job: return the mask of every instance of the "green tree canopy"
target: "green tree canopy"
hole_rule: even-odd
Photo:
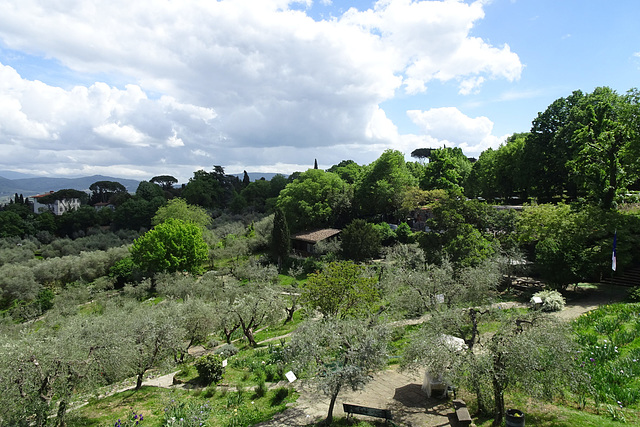
[[[361,261],[373,258],[379,255],[381,249],[383,237],[378,228],[373,224],[361,219],[355,219],[343,229],[340,235],[341,241],[341,249],[343,257],[349,259],[357,261]]]
[[[166,205],[159,207],[152,220],[152,224],[155,226],[171,218],[180,220],[192,223],[204,228],[211,224],[212,220],[211,216],[206,210],[199,206],[189,205],[183,198],[175,198],[166,202]]]
[[[133,260],[142,270],[152,274],[158,272],[164,272],[187,271],[193,273],[199,273],[202,269],[202,265],[208,258],[208,247],[202,237],[202,229],[195,224],[176,219],[170,218],[165,221],[143,235],[135,241],[130,249]]]
[[[205,208],[225,208],[232,200],[234,193],[241,190],[241,181],[236,176],[226,175],[222,166],[215,166],[210,173],[203,170],[196,171],[183,190],[181,196],[190,204],[199,205]]]
[[[619,95],[610,88],[602,87],[581,99],[572,111],[571,118],[576,128],[572,135],[577,154],[567,162],[567,166],[575,175],[576,183],[590,199],[606,209],[613,207],[617,197],[625,194],[629,185],[637,181],[640,168],[640,134],[639,130],[640,102],[640,92],[632,90],[625,96]]]
[[[338,219],[350,209],[350,195],[348,185],[336,174],[317,169],[309,169],[308,171],[301,173],[297,179],[285,187],[278,197],[277,206],[283,210],[290,228],[294,232],[308,229],[334,225]]]
[[[463,191],[463,186],[472,169],[472,164],[464,154],[461,149],[457,147],[452,148],[446,147],[431,150],[430,160],[426,167],[424,177],[421,183],[421,188],[427,190],[441,189],[450,190]]]
[[[162,202],[164,202],[164,192],[162,188],[157,184],[151,182],[145,181],[141,181],[138,186],[136,192],[136,196],[150,202],[157,198],[161,199]]]
[[[150,182],[161,186],[163,190],[168,190],[172,188],[174,184],[178,183],[178,181],[175,177],[168,175],[161,175],[159,176],[155,176],[151,178]]]
[[[340,176],[341,179],[350,184],[354,184],[358,180],[359,176],[362,171],[362,167],[358,165],[355,161],[351,160],[344,160],[339,163],[330,167],[327,171],[330,172],[335,173]]]
[[[514,133],[496,150],[490,148],[481,153],[480,157],[473,165],[470,173],[465,184],[465,194],[474,197],[480,196],[486,199],[492,199],[496,197],[501,197],[507,205],[510,198],[519,196],[526,200],[528,193],[528,185],[525,175],[521,172],[526,170],[527,166],[524,162],[524,150],[528,133]]]
[[[526,168],[522,171],[526,176],[531,195],[544,202],[548,202],[559,197],[576,198],[576,186],[570,181],[570,170],[566,163],[573,158],[575,153],[575,147],[572,138],[576,125],[571,118],[571,112],[580,102],[584,95],[581,91],[574,91],[570,96],[556,100],[533,120],[530,133],[527,137],[523,155]]]
[[[114,181],[98,181],[91,184],[89,188],[92,192],[90,200],[90,204],[101,203],[106,203],[117,193],[126,192],[126,188],[121,183]]]
[[[394,150],[386,150],[376,161],[365,167],[360,179],[356,185],[355,192],[355,201],[362,215],[367,216],[376,216],[381,215],[383,219],[389,217],[393,218],[401,206],[401,195],[407,187],[417,186],[417,181],[405,164],[404,156],[401,152]]]
[[[325,317],[335,317],[343,319],[349,317],[364,317],[373,312],[373,308],[379,301],[380,295],[376,285],[377,279],[366,274],[365,268],[350,261],[341,261],[328,263],[321,271],[310,274],[307,281],[304,285],[302,298],[305,304],[309,309],[318,311]]]

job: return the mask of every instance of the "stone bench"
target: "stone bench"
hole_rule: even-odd
[[[455,410],[459,425],[464,426],[470,426],[473,420],[472,419],[464,401],[460,399],[453,400],[453,405]]]

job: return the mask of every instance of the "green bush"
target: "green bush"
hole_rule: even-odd
[[[216,384],[221,381],[224,373],[224,368],[222,365],[222,356],[215,354],[208,354],[203,356],[202,356],[195,361],[194,365],[198,372],[201,383],[208,385],[211,384]]]
[[[640,286],[635,286],[637,287],[632,288],[629,292],[626,299],[628,302],[632,302],[635,303],[640,302]]]
[[[279,387],[279,388],[275,390],[270,402],[272,406],[276,406],[282,403],[289,395],[291,391],[291,389],[286,387]]]
[[[220,356],[223,358],[227,358],[237,354],[240,351],[232,344],[226,344],[214,351],[215,354]]]
[[[542,300],[541,310],[547,312],[551,312],[560,311],[564,308],[565,304],[565,300],[563,296],[557,291],[553,290],[546,290],[535,293],[531,299],[531,303],[533,303],[533,298],[538,297]]]

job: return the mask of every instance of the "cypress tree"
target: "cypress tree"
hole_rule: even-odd
[[[272,252],[278,263],[278,270],[281,271],[282,265],[282,261],[288,257],[291,247],[289,227],[284,213],[281,208],[275,208],[274,223],[272,234],[272,238],[271,242]]]

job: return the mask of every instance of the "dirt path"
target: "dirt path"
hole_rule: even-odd
[[[564,309],[556,314],[559,317],[566,320],[572,320],[587,312],[595,309],[600,306],[623,301],[629,291],[628,287],[612,285],[600,285],[596,288],[579,288],[576,290],[568,293],[567,303]]]

